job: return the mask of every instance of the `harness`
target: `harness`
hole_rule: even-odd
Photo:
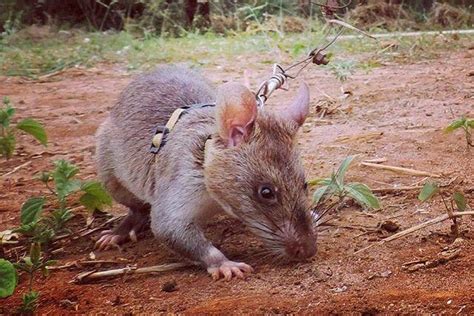
[[[158,125],[155,129],[152,140],[151,146],[149,150],[151,154],[157,154],[162,147],[166,144],[168,135],[182,116],[188,113],[190,110],[203,108],[208,107],[213,107],[217,104],[214,101],[209,103],[201,103],[183,106],[177,109],[173,112],[165,125]]]

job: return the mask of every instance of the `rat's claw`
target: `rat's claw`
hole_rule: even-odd
[[[98,239],[95,245],[95,248],[100,251],[107,250],[112,246],[118,248],[120,251],[121,249],[119,245],[122,239],[122,236],[113,234],[109,231],[105,231],[100,235],[102,235],[99,240]]]
[[[253,268],[245,263],[239,262],[227,261],[223,261],[219,267],[210,267],[207,269],[210,274],[214,280],[218,280],[221,276],[227,281],[231,280],[233,276],[243,279],[244,277],[244,272],[249,273],[253,272]]]
[[[138,239],[137,238],[136,233],[134,229],[132,229],[129,233],[129,237],[132,242],[137,242]]]

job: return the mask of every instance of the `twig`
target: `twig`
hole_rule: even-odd
[[[2,178],[5,178],[10,175],[16,172],[22,168],[23,168],[31,164],[32,162],[33,161],[28,161],[16,167],[12,170],[2,175]]]
[[[358,32],[372,39],[376,40],[376,38],[368,33],[353,26],[347,23],[337,19],[329,19],[325,21],[328,23],[338,24],[339,25],[347,28]]]
[[[374,168],[379,169],[387,170],[399,173],[403,173],[412,175],[417,176],[426,176],[436,178],[442,177],[440,175],[418,170],[407,168],[400,167],[387,165],[364,162],[361,162],[361,166],[362,165]]]
[[[371,163],[375,163],[377,164],[387,162],[387,158],[383,157],[379,158],[376,158],[364,160],[363,162]]]
[[[101,229],[109,224],[121,219],[122,218],[126,215],[121,215],[112,218],[108,220],[102,224],[98,226],[93,229],[87,231],[77,236],[73,237],[74,240],[80,238],[87,236]]]
[[[124,261],[104,260],[88,260],[84,261],[75,261],[69,262],[61,266],[48,266],[48,270],[56,270],[67,269],[73,267],[77,267],[85,265],[107,264],[117,264],[121,263],[122,264],[128,261]]]
[[[173,263],[147,267],[141,268],[133,267],[129,267],[98,272],[94,271],[85,272],[78,275],[74,278],[72,282],[78,283],[82,283],[107,277],[109,277],[130,274],[136,274],[151,273],[171,271],[174,270],[195,265],[198,265],[195,262],[191,263],[186,263],[183,262],[179,263]]]
[[[402,187],[383,188],[378,188],[372,189],[372,192],[383,193],[388,193],[402,191],[418,190],[424,188],[421,186],[400,186]]]
[[[474,215],[474,211],[467,211],[463,212],[453,212],[451,218],[449,214],[444,214],[420,224],[414,226],[388,237],[383,239],[376,243],[370,245],[353,253],[358,254],[371,248],[378,245],[384,244],[385,242],[389,242],[398,239],[428,226],[430,226],[454,217],[459,217],[463,216]]]

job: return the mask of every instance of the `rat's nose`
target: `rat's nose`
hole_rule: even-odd
[[[298,260],[303,260],[308,259],[312,257],[316,254],[317,249],[316,244],[316,240],[315,236],[310,236],[310,237],[298,240],[289,240],[286,244],[285,249],[287,254],[291,259]]]

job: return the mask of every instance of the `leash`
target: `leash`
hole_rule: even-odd
[[[321,7],[324,16],[328,25],[335,24],[341,26],[336,35],[325,45],[320,48],[317,47],[310,51],[307,57],[285,68],[278,64],[274,64],[272,76],[267,80],[261,83],[256,93],[257,107],[263,108],[265,103],[273,92],[278,89],[283,88],[289,79],[295,79],[309,64],[324,65],[329,63],[328,55],[324,51],[328,49],[336,41],[346,28],[360,32],[369,37],[373,37],[368,34],[358,29],[347,23],[335,18],[337,10],[349,8],[353,0],[350,0],[342,5],[338,5],[338,0],[326,0],[326,4],[314,2],[310,3]],[[174,111],[165,125],[157,126],[153,135],[152,144],[149,151],[156,155],[162,147],[166,144],[168,135],[177,123],[180,118],[190,110],[208,107],[217,105],[213,102],[209,103],[194,104],[180,107]],[[330,30],[328,30],[324,38],[328,38]],[[289,73],[290,70],[296,72],[292,74]]]

